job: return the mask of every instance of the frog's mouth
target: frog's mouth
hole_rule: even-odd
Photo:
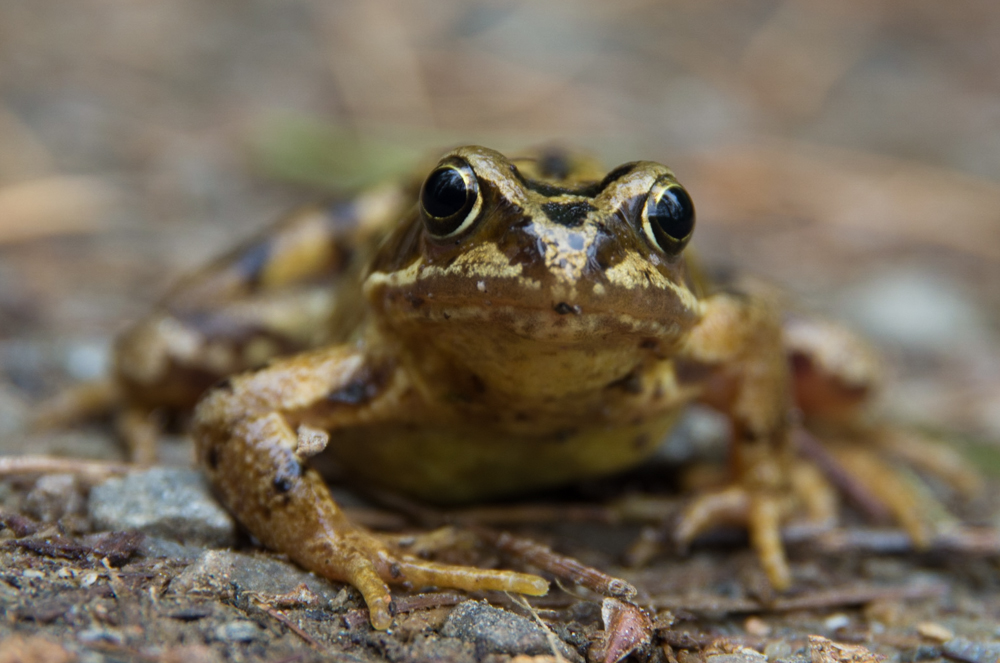
[[[520,338],[588,344],[597,339],[609,339],[666,342],[676,339],[696,322],[699,314],[699,303],[689,291],[668,284],[662,287],[626,288],[607,282],[588,283],[583,286],[567,286],[559,284],[526,283],[527,279],[486,278],[473,281],[424,278],[404,285],[395,285],[388,282],[368,289],[369,297],[387,325],[394,327],[419,327],[445,334],[456,333],[459,327],[474,327],[480,333],[495,335],[512,334]]]

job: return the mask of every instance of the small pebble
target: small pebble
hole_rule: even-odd
[[[751,616],[744,621],[744,629],[747,634],[756,636],[765,637],[771,633],[771,628],[769,624],[759,617]]]
[[[223,642],[250,642],[260,637],[262,633],[260,628],[255,624],[246,620],[235,620],[220,625],[215,628],[213,632],[216,640]]]
[[[752,649],[745,647],[740,647],[737,652],[714,654],[707,656],[706,663],[767,663],[767,658],[762,654]]]
[[[950,640],[954,638],[954,633],[950,630],[942,625],[935,622],[920,622],[916,627],[917,631],[922,637],[942,643]]]
[[[776,661],[782,659],[787,659],[792,653],[792,648],[789,642],[785,640],[774,640],[768,642],[764,648],[764,655],[771,661]]]
[[[841,613],[837,613],[832,615],[825,620],[823,624],[825,629],[832,632],[846,627],[850,625],[850,618],[845,614]]]

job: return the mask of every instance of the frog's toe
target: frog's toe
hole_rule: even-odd
[[[548,592],[549,582],[537,575],[504,570],[481,569],[474,567],[436,563],[407,556],[403,556],[396,561],[394,571],[398,572],[400,580],[419,587],[435,586],[472,591],[483,591],[488,590],[505,591],[534,596],[541,596]]]
[[[749,496],[741,486],[732,486],[723,490],[700,495],[690,502],[683,511],[676,527],[674,538],[680,548],[684,549],[701,534],[717,526],[740,524],[746,523],[749,510]]]
[[[391,594],[388,586],[381,576],[372,560],[362,555],[356,555],[346,565],[346,580],[360,592],[369,610],[371,625],[378,630],[387,630],[392,624],[393,615]]]
[[[681,515],[674,538],[681,547],[685,547],[700,534],[720,525],[743,525],[747,527],[751,542],[772,586],[780,590],[786,589],[791,583],[791,576],[781,537],[781,524],[785,514],[784,499],[767,491],[750,490],[738,484],[720,491],[699,496],[690,503]]]
[[[376,536],[354,534],[355,541],[364,538],[363,545],[341,550],[342,560],[324,574],[345,580],[361,592],[370,613],[370,619],[374,629],[385,630],[391,626],[393,618],[392,597],[388,584],[409,586],[415,588],[435,587],[473,591],[497,590],[537,596],[547,594],[549,582],[535,575],[502,570],[494,570],[432,562],[397,552],[383,546]],[[319,566],[306,564],[315,570]]]
[[[936,533],[954,525],[956,521],[916,475],[904,468],[886,461],[877,452],[851,445],[832,450],[833,455],[841,466],[882,504],[893,519],[905,529],[917,547],[927,547]]]

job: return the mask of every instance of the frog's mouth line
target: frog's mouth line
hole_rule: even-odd
[[[492,302],[488,305],[461,303],[450,304],[438,301],[432,305],[415,307],[407,303],[387,313],[386,320],[390,326],[412,327],[419,333],[472,333],[499,336],[506,332],[520,338],[547,341],[591,344],[601,339],[611,339],[656,345],[678,339],[687,327],[685,319],[668,316],[655,316],[641,317],[624,314],[619,311],[608,312],[584,308],[559,301],[547,307],[525,306],[524,302]],[[577,310],[565,310],[572,306]]]

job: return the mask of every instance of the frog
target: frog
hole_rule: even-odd
[[[545,594],[549,583],[537,574],[436,563],[409,553],[392,540],[351,521],[332,496],[321,470],[330,459],[355,482],[444,506],[500,498],[610,475],[635,467],[650,458],[688,405],[702,402],[724,414],[731,424],[728,480],[691,498],[675,527],[680,546],[721,523],[742,523],[766,576],[778,591],[793,584],[780,529],[800,511],[819,523],[835,518],[830,485],[796,454],[793,432],[801,418],[858,431],[852,422],[878,379],[878,363],[859,340],[808,322],[790,324],[773,297],[707,285],[689,251],[696,215],[691,196],[668,167],[652,161],[632,161],[606,172],[593,157],[562,150],[543,150],[512,158],[481,146],[454,149],[419,177],[326,204],[303,207],[180,282],[151,314],[131,327],[116,343],[113,379],[69,400],[65,412],[111,401],[124,403],[120,425],[139,456],[150,462],[154,410],[190,411],[197,460],[224,505],[260,543],[321,576],[349,583],[360,591],[376,629],[393,624],[391,585]],[[925,531],[912,492],[888,490],[869,472],[869,482],[916,538]]]
[[[449,566],[409,556],[347,519],[310,461],[322,448],[355,480],[442,505],[496,498],[619,472],[647,460],[688,402],[705,401],[726,413],[733,425],[733,485],[695,500],[686,513],[686,540],[737,512],[774,587],[787,588],[792,580],[779,532],[791,499],[793,452],[789,436],[792,389],[779,312],[763,298],[722,292],[700,297],[684,256],[695,225],[695,204],[669,168],[651,161],[630,162],[605,173],[589,161],[554,158],[509,159],[488,147],[466,146],[448,153],[426,176],[414,200],[375,251],[358,280],[366,313],[345,341],[277,360],[212,387],[197,404],[191,428],[199,461],[226,506],[257,540],[317,574],[352,584],[362,593],[375,628],[387,628],[392,620],[390,584],[543,594],[549,583],[534,574]]]

